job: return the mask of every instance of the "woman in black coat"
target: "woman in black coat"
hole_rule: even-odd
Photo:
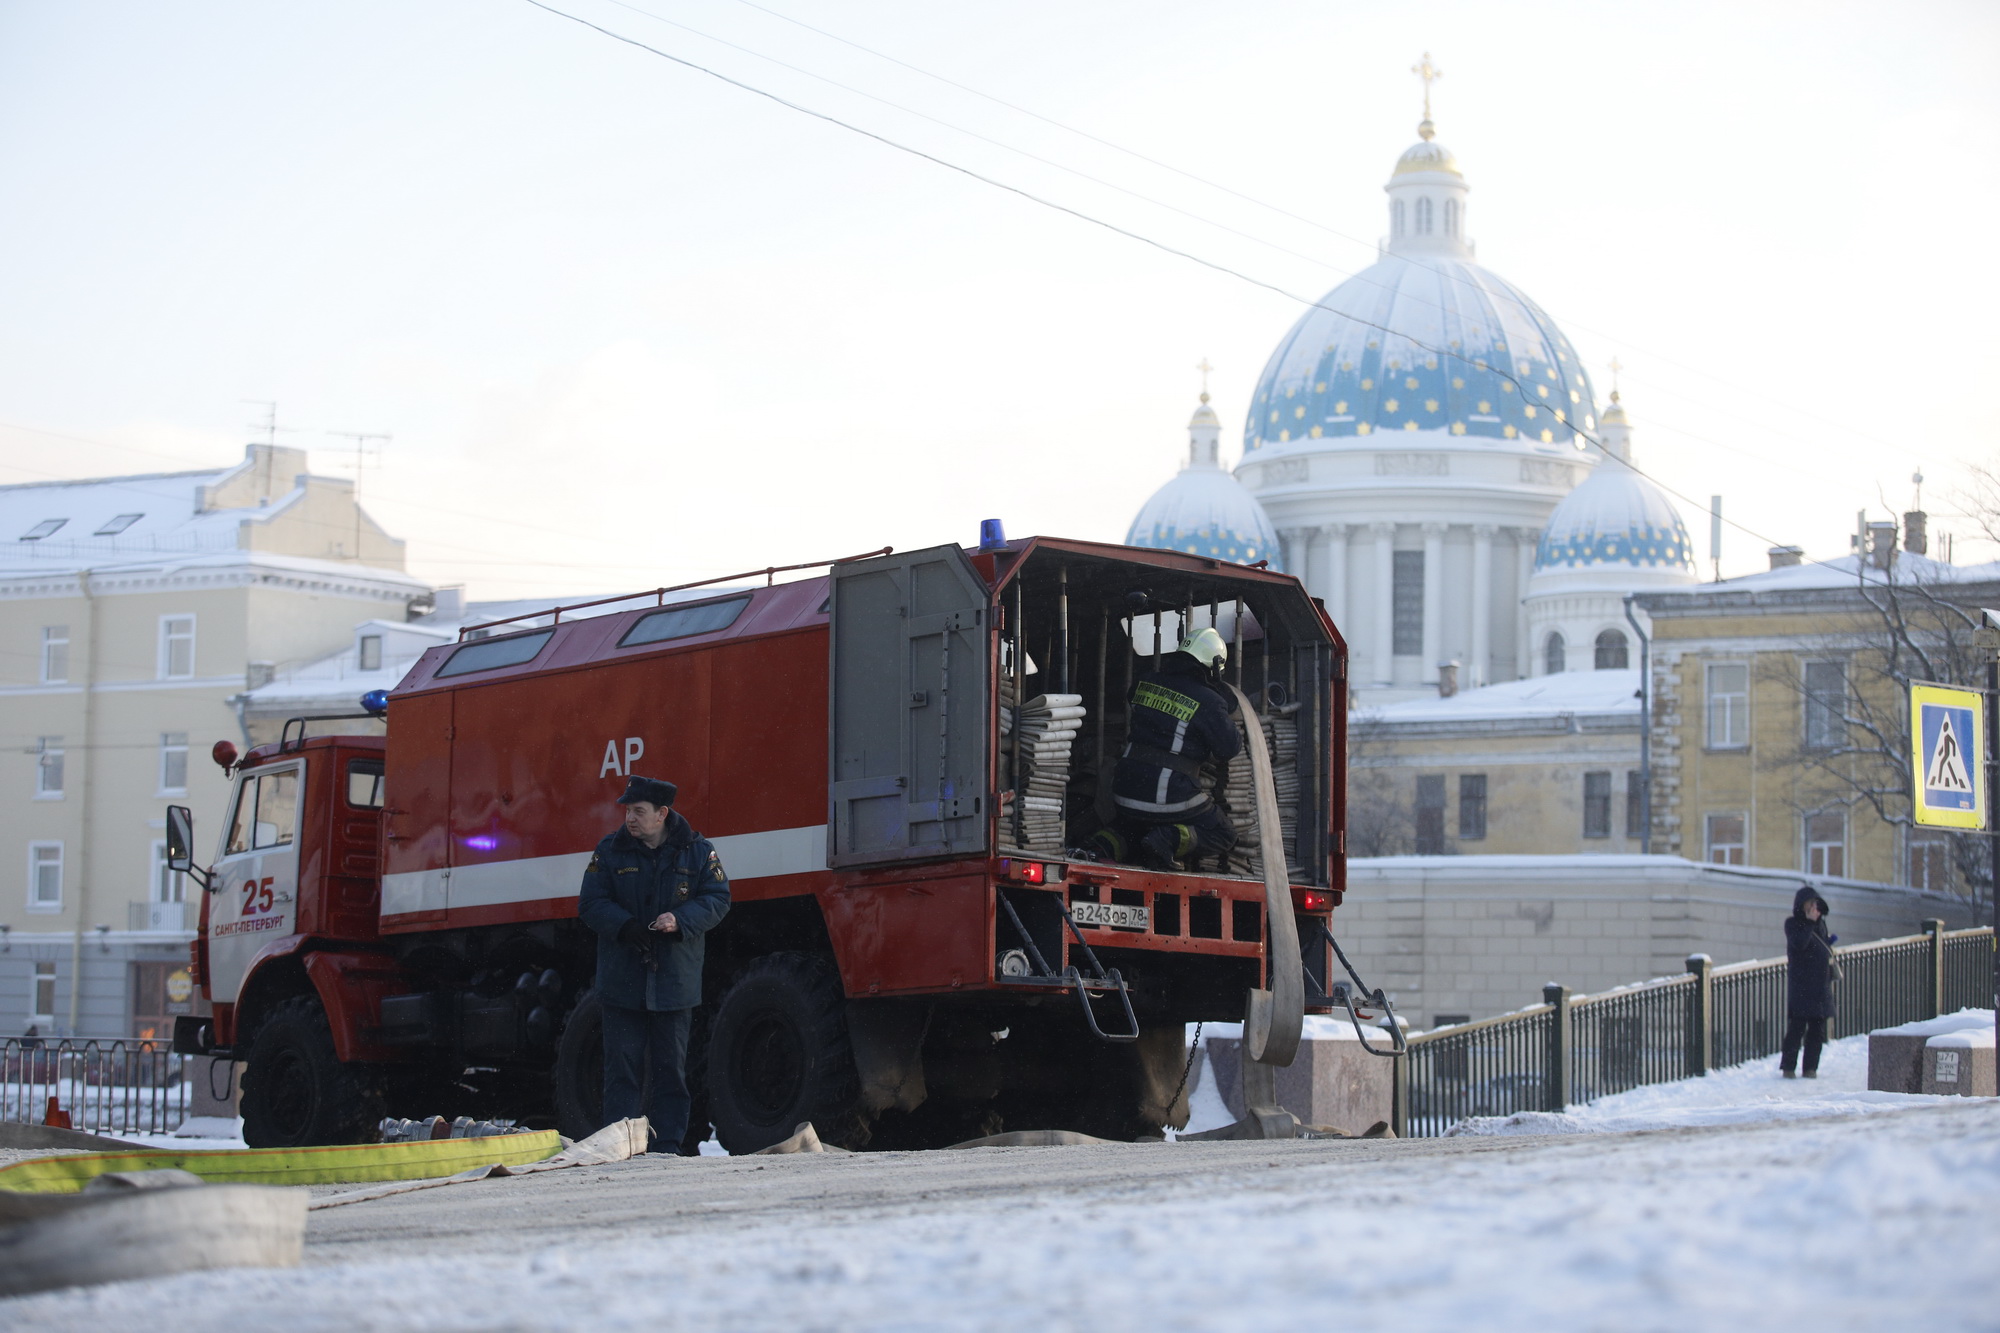
[[[1802,1041],[1804,1049],[1803,1077],[1815,1079],[1828,1019],[1834,1015],[1834,961],[1832,947],[1838,937],[1829,934],[1825,919],[1830,908],[1813,887],[1805,886],[1796,893],[1792,915],[1784,923],[1787,946],[1788,1025],[1783,1042],[1780,1070],[1784,1078],[1796,1078]]]

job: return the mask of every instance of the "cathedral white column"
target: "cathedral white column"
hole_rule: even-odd
[[[1531,641],[1530,623],[1526,598],[1533,572],[1539,534],[1532,528],[1518,528],[1514,530],[1517,556],[1516,609],[1516,641],[1517,677],[1525,680],[1534,674],[1534,646]]]
[[[1421,526],[1424,542],[1424,567],[1422,621],[1422,667],[1420,679],[1426,684],[1436,685],[1440,679],[1438,666],[1441,653],[1442,583],[1443,541],[1447,525],[1441,522],[1427,522]]]
[[[1374,684],[1384,686],[1393,684],[1393,548],[1395,523],[1377,522],[1370,526],[1374,541],[1373,591],[1374,595],[1373,635]]]
[[[1493,540],[1497,531],[1496,525],[1480,524],[1473,527],[1471,661],[1468,665],[1469,683],[1473,688],[1489,684],[1491,641]]]
[[[1345,636],[1347,632],[1347,541],[1348,525],[1341,523],[1323,524],[1319,529],[1327,550],[1327,578],[1324,598],[1329,615]]]

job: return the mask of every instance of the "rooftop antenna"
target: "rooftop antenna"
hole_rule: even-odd
[[[381,460],[380,445],[394,438],[391,434],[336,431],[325,431],[326,435],[352,440],[354,450],[354,538],[353,557],[358,564],[363,561],[362,538],[362,512],[360,506],[363,470],[370,460],[379,465]],[[375,447],[371,450],[371,442],[375,442]]]
[[[1720,582],[1719,565],[1722,543],[1722,496],[1712,494],[1710,513],[1711,520],[1710,531],[1710,553],[1713,581]]]

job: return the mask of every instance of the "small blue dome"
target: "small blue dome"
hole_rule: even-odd
[[[1188,465],[1148,499],[1130,525],[1126,545],[1178,551],[1245,564],[1268,560],[1273,569],[1280,568],[1281,554],[1275,529],[1261,505],[1235,477],[1220,467],[1218,453],[1220,423],[1204,397],[1190,425],[1191,443]]]
[[[1649,568],[1694,574],[1691,540],[1679,513],[1662,490],[1614,454],[1604,458],[1587,479],[1559,503],[1539,540],[1535,563],[1536,571],[1606,567]]]
[[[1453,434],[1572,444],[1572,421],[1595,430],[1594,392],[1576,353],[1549,316],[1521,291],[1468,259],[1448,254],[1391,254],[1335,288],[1299,320],[1268,361],[1252,401],[1245,432],[1245,451],[1305,439],[1354,437],[1392,431],[1446,431]]]

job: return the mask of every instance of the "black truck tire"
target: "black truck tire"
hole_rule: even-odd
[[[380,1099],[357,1072],[337,1058],[328,1021],[316,995],[295,996],[275,1006],[258,1028],[251,1042],[242,1079],[242,1114],[245,1143],[252,1148],[300,1147],[373,1141],[381,1111]]]
[[[596,991],[592,988],[579,997],[560,1035],[553,1074],[555,1102],[559,1132],[572,1140],[581,1140],[603,1127],[603,1066],[602,1015]]]
[[[860,1088],[846,1024],[843,991],[831,960],[808,953],[782,952],[755,960],[738,976],[718,1004],[710,1026],[706,1084],[708,1116],[724,1149],[733,1154],[749,1153],[789,1137],[801,1123],[811,1122],[821,1141],[853,1150],[866,1146],[869,1122],[859,1109]]]

